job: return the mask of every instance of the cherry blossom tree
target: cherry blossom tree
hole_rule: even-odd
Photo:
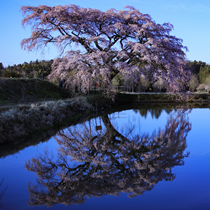
[[[121,192],[128,193],[129,198],[140,195],[146,191],[152,190],[155,184],[162,180],[171,181],[175,179],[175,175],[172,172],[172,167],[185,164],[183,158],[188,156],[188,153],[184,152],[186,147],[186,137],[191,128],[191,126],[185,114],[177,113],[170,116],[164,129],[155,132],[151,135],[146,135],[133,134],[133,126],[129,130],[129,125],[124,125],[126,132],[119,132],[117,128],[112,123],[107,115],[103,116],[102,119],[104,125],[102,130],[96,130],[94,124],[85,124],[69,128],[57,134],[55,137],[60,146],[57,158],[53,157],[46,153],[38,157],[34,157],[26,163],[26,170],[35,172],[38,177],[37,184],[29,184],[28,188],[29,192],[29,205],[45,205],[50,206],[60,203],[67,205],[84,203],[88,197],[94,196],[99,197],[106,195],[113,195],[118,196]]]
[[[27,6],[22,6],[21,9],[24,17],[22,21],[23,26],[32,25],[32,31],[31,36],[22,40],[21,44],[22,48],[29,51],[42,48],[51,43],[59,48],[62,54],[54,62],[52,66],[53,70],[49,77],[50,79],[59,78],[66,81],[66,85],[71,86],[81,86],[82,90],[86,90],[92,82],[98,82],[103,81],[105,86],[109,86],[113,77],[120,72],[127,79],[131,79],[136,83],[140,74],[141,77],[149,73],[153,77],[153,84],[162,77],[169,91],[175,91],[184,90],[185,86],[188,84],[190,73],[185,64],[185,51],[187,48],[182,45],[182,40],[169,34],[174,27],[171,23],[158,24],[147,14],[143,14],[132,6],[126,6],[124,10],[119,10],[111,9],[104,12],[97,9],[85,8],[71,4],[70,5],[49,7],[45,5],[41,5],[37,7]],[[140,63],[144,70],[138,64]]]

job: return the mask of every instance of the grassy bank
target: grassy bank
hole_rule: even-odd
[[[138,102],[139,96],[130,95],[122,94],[117,94],[115,102],[108,98],[107,98],[102,95],[82,96],[63,100],[53,101],[49,101],[34,103],[29,104],[10,107],[2,107],[0,110],[0,144],[7,142],[17,141],[21,141],[21,139],[25,139],[26,137],[38,132],[42,132],[64,124],[68,121],[86,116],[92,112],[95,112],[100,110],[104,110],[111,107],[116,107],[121,106],[129,103]],[[155,105],[159,104],[161,107],[166,104],[164,100],[159,100],[160,103],[150,103]]]
[[[46,81],[39,79],[18,79],[12,78],[10,79],[0,79],[0,105],[21,104],[31,102],[43,101],[56,100],[61,100],[74,97],[77,95],[58,86]],[[186,95],[181,94],[177,94],[155,93],[157,94],[145,93],[138,94],[132,93],[126,94],[122,93],[118,93],[115,98],[117,102],[124,103],[136,102],[140,103],[155,102],[155,103],[162,102],[173,102],[180,101],[187,102],[201,101],[210,102],[210,93],[191,93],[186,100]],[[100,107],[100,102],[98,99],[98,104]],[[93,94],[90,90],[90,95],[92,95]]]
[[[39,133],[63,124],[67,121],[71,121],[86,115],[92,111],[96,111],[98,109],[107,107],[112,101],[100,95],[98,96],[84,96],[71,98],[76,95],[49,82],[38,79],[0,79],[0,144],[7,142],[18,141],[18,142],[23,141],[26,137],[38,132]]]
[[[5,104],[24,103],[42,100],[54,100],[65,99],[71,97],[72,97],[72,93],[63,89],[58,86],[51,83],[50,82],[39,79],[0,79],[0,105]]]
[[[26,147],[46,141],[52,136],[56,135],[59,130],[84,121],[88,120],[93,112],[95,117],[102,114],[99,110],[103,110],[103,114],[108,114],[119,111],[130,109],[131,107],[128,103],[122,104],[119,99],[114,102],[111,100],[100,95],[96,95],[94,96],[85,96],[69,99],[54,101],[41,102],[28,105],[20,105],[14,108],[1,109],[0,116],[0,158],[13,154]],[[140,110],[141,115],[151,111],[155,116],[161,113],[162,108],[168,112],[174,109],[184,108],[185,109],[197,107],[192,103],[176,104],[170,103],[160,102],[158,103],[136,103],[132,105],[132,109]],[[100,112],[96,112],[97,109]]]
[[[118,107],[117,106],[129,103],[135,103],[142,104],[146,103],[159,104],[165,103],[196,102],[209,102],[210,94],[201,94],[189,95],[190,99],[186,100],[184,95],[176,94],[126,94],[118,93],[115,98],[114,102],[110,99],[103,96],[102,94],[70,98],[73,94],[49,82],[37,79],[4,79],[0,81],[0,104],[5,106],[0,106],[0,144],[5,142],[18,141],[37,132],[41,132],[63,124],[67,121],[74,119],[74,117],[81,117],[93,111],[110,108],[112,106]],[[17,104],[10,107],[8,104]]]
[[[54,136],[62,129],[64,129],[70,126],[75,125],[78,123],[82,123],[86,121],[99,116],[104,115],[112,114],[114,112],[118,112],[132,108],[133,109],[140,112],[141,115],[144,114],[146,115],[148,111],[156,115],[155,117],[162,112],[163,109],[170,113],[173,109],[183,108],[187,108],[182,105],[178,106],[175,104],[160,103],[155,105],[154,103],[146,104],[128,104],[116,106],[117,105],[110,102],[109,106],[114,106],[106,109],[102,106],[104,112],[95,112],[95,111],[91,114],[93,107],[97,104],[99,105],[108,102],[106,98],[102,98],[101,96],[93,96],[85,98],[92,104],[90,109],[89,107],[86,111],[79,109],[79,110],[74,107],[75,114],[63,119],[62,121],[56,121],[52,124],[43,126],[44,127],[35,128],[34,133],[30,128],[21,136],[18,135],[8,136],[12,138],[0,143],[0,158],[3,158],[9,155],[15,154],[17,152],[29,146],[35,145],[48,140],[53,136]],[[84,103],[81,98],[81,101],[74,102],[77,104]],[[30,121],[28,125],[24,124],[25,130],[30,125]],[[14,129],[13,125],[15,121],[10,125],[10,129]],[[20,117],[25,118],[25,114],[18,117]],[[5,130],[5,136],[7,136],[7,130]],[[73,105],[73,100],[71,103]],[[57,106],[56,104],[53,106]],[[17,114],[16,117],[18,119]]]
[[[16,140],[16,139],[23,138],[28,135],[32,133],[39,132],[60,124],[68,118],[70,118],[76,114],[82,113],[86,112],[92,108],[85,98],[77,98],[73,100],[69,99],[56,101],[51,101],[40,103],[35,103],[30,105],[25,106],[25,105],[1,111],[0,114],[0,143]]]

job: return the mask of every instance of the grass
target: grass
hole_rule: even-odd
[[[28,90],[26,90],[26,94],[27,93],[30,95],[34,96],[34,93]]]
[[[70,99],[55,101],[51,101],[40,103],[36,103],[29,105],[25,105],[19,106],[14,108],[6,109],[0,112],[0,143],[11,141],[15,141],[16,139],[25,137],[32,133],[42,131],[50,128],[54,126],[62,124],[64,121],[78,113],[79,114],[84,113],[91,110],[92,106],[91,106],[84,97],[82,98],[75,98],[74,100]]]
[[[63,89],[58,86],[51,83],[50,82],[38,79],[22,79],[24,78],[16,79],[13,78],[9,79],[0,79],[0,104],[26,102],[44,100],[54,100],[71,98],[73,95],[73,93],[69,91]]]
[[[58,92],[53,92],[45,90],[42,89],[41,91],[41,95],[42,93],[45,97],[49,98],[53,98],[59,100],[57,99],[62,99],[62,98]]]

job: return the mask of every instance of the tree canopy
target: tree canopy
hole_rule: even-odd
[[[66,85],[73,86],[81,86],[85,92],[90,83],[103,81],[105,86],[109,86],[113,77],[120,72],[126,79],[131,79],[137,83],[139,77],[144,78],[146,74],[150,74],[153,79],[153,84],[163,78],[168,91],[183,91],[189,80],[190,72],[186,67],[184,51],[188,49],[182,45],[182,40],[169,34],[173,27],[171,23],[158,24],[147,14],[143,14],[132,6],[126,6],[124,10],[119,10],[111,9],[104,12],[97,9],[85,8],[71,4],[70,5],[49,7],[45,5],[41,5],[37,7],[25,6],[20,7],[24,17],[22,21],[23,26],[32,25],[32,31],[31,36],[22,40],[21,44],[22,48],[29,51],[47,46],[50,42],[60,49],[62,57],[55,59],[52,66],[53,70],[48,78],[56,78],[65,79]],[[66,49],[70,45],[70,50]]]
[[[3,77],[9,78],[12,77],[20,78],[21,77],[26,78],[24,77],[33,78],[45,78],[50,74],[51,70],[51,66],[53,62],[53,60],[47,61],[43,60],[41,61],[35,60],[37,61],[30,61],[30,63],[25,62],[21,64],[10,66],[7,67],[3,69],[2,68],[1,75]]]

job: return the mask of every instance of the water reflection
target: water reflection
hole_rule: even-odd
[[[36,185],[29,184],[28,189],[30,193],[29,205],[43,205],[51,206],[55,204],[60,203],[67,205],[84,203],[86,199],[92,196],[99,197],[105,195],[113,195],[117,196],[122,192],[128,193],[129,198],[141,194],[145,191],[152,190],[155,184],[162,180],[171,181],[175,179],[175,174],[170,170],[175,166],[184,164],[184,158],[189,155],[183,151],[186,149],[186,137],[191,128],[187,115],[181,112],[177,112],[170,115],[164,129],[155,132],[151,135],[145,135],[133,134],[134,126],[124,125],[127,135],[120,133],[112,123],[107,115],[101,117],[103,123],[102,130],[98,130],[93,122],[85,123],[80,126],[71,127],[64,131],[58,133],[55,138],[60,146],[58,157],[52,156],[47,153],[38,157],[34,157],[26,163],[26,170],[36,172],[38,179]]]
[[[160,116],[162,112],[162,109],[149,109],[151,110],[147,109],[142,109],[138,111],[140,112],[138,113],[142,114],[140,115],[146,118],[149,112],[151,114],[152,118],[158,119]]]
[[[9,186],[7,186],[3,188],[3,184],[4,180],[3,178],[0,182],[0,209],[3,209],[3,205],[4,207],[2,200],[3,197],[8,187]]]
[[[140,109],[138,110],[141,116],[145,118],[146,119],[149,113],[151,114],[152,118],[158,119],[162,113],[163,111],[164,110],[160,108],[156,109],[148,109],[144,108],[146,109]],[[164,109],[165,112],[169,114],[174,110],[172,109],[167,108],[169,109]]]
[[[41,142],[45,142],[49,140],[52,136],[56,135],[56,134],[60,129],[65,128],[70,125],[68,121],[61,126],[55,127],[45,130],[39,132],[33,133],[30,129],[26,131],[29,135],[24,137],[18,138],[14,138],[10,141],[5,141],[7,142],[0,143],[0,158],[4,158],[8,156],[16,153],[32,145],[36,145],[40,143]],[[169,114],[173,109],[177,109],[178,107],[177,106],[173,106],[170,104],[165,104],[164,106],[154,107],[155,106],[151,104],[149,105],[142,105],[133,110],[137,113],[139,112],[142,116],[146,118],[149,113],[151,114],[152,118],[156,118],[157,119],[163,111],[164,110]],[[112,110],[106,110],[109,114],[114,112],[117,111],[119,112],[125,110],[130,109],[130,106],[126,106],[124,107],[118,107]],[[71,125],[76,125],[75,120],[70,122]],[[79,119],[82,121],[76,121],[79,122],[84,122],[85,118],[83,119]],[[92,119],[92,116],[87,117]]]

